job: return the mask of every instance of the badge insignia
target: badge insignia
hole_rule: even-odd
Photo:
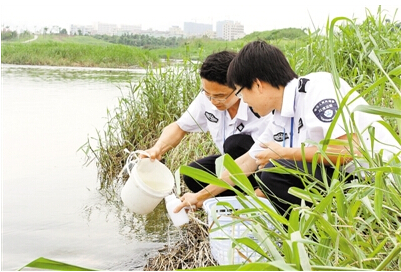
[[[276,142],[283,142],[284,140],[284,136],[285,138],[285,139],[289,139],[289,137],[287,133],[285,133],[285,136],[283,132],[278,132],[280,133],[275,134],[273,137]]]
[[[218,121],[218,120],[212,113],[206,112],[205,111],[205,115],[207,119],[211,122],[217,123]]]
[[[238,131],[243,132],[241,131],[245,128],[244,127],[243,123],[242,123],[238,125],[237,128]]]
[[[300,132],[300,130],[303,126],[303,122],[301,117],[298,122],[298,135]]]
[[[323,122],[330,122],[333,120],[336,113],[338,109],[338,105],[335,99],[326,99],[322,100],[315,105],[313,109],[313,112],[318,119]]]

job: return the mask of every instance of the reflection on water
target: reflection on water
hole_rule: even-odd
[[[177,231],[168,220],[163,200],[153,213],[145,216],[131,214],[122,204],[118,192],[104,191],[97,190],[97,171],[95,163],[83,168],[84,155],[76,151],[89,139],[97,136],[97,130],[101,131],[106,122],[107,109],[114,109],[121,95],[129,91],[129,84],[138,80],[144,71],[137,70],[81,68],[42,67],[2,65],[2,170],[2,270],[16,270],[37,258],[43,257],[84,267],[106,270],[141,270],[147,259],[168,241],[177,235]]]
[[[2,64],[2,75],[9,75],[13,76],[16,75],[30,77],[32,80],[37,81],[44,80],[48,82],[54,81],[58,82],[63,81],[71,81],[84,80],[88,82],[92,80],[97,81],[115,82],[117,83],[133,81],[135,82],[139,76],[145,73],[145,69],[114,69],[91,67],[84,68],[78,67],[68,67],[46,66],[15,65]]]
[[[167,211],[165,206],[165,202],[163,199],[157,206],[154,211],[146,215],[141,215],[129,212],[129,211],[124,205],[120,198],[119,193],[121,188],[116,187],[118,188],[110,189],[103,191],[99,191],[102,196],[103,201],[105,201],[102,207],[96,206],[85,206],[84,210],[88,221],[90,221],[92,212],[100,208],[109,216],[114,216],[118,218],[120,234],[130,240],[143,241],[149,241],[159,243],[165,243],[169,239],[174,238],[179,236],[179,232],[177,228],[171,228],[172,226],[170,221],[167,216]],[[165,235],[167,230],[169,230],[169,237]]]

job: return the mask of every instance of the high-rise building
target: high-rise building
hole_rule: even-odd
[[[231,20],[226,20],[224,21],[220,21],[216,23],[216,37],[219,39],[230,41],[242,38],[245,36],[244,30],[244,26],[238,22],[230,21]]]
[[[189,22],[184,22],[184,34],[188,37],[193,37],[210,36],[210,33],[213,33],[213,26],[212,24],[208,24]]]

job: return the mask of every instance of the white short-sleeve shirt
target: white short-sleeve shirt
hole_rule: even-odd
[[[251,136],[255,142],[265,129],[271,115],[264,117],[258,117],[250,108],[246,103],[241,100],[236,116],[232,119],[226,109],[223,111],[217,109],[208,99],[208,98],[200,92],[192,102],[186,111],[176,122],[181,129],[187,132],[209,132],[214,142],[221,153],[223,154],[223,145],[226,138],[234,134],[246,134]]]
[[[288,83],[284,90],[283,105],[281,112],[276,111],[266,129],[251,148],[249,154],[253,157],[264,149],[258,144],[273,141],[286,147],[290,147],[292,142],[292,147],[301,147],[302,142],[307,146],[322,141],[328,133],[333,120],[339,108],[339,103],[352,88],[341,78],[339,92],[335,89],[331,73],[321,72],[317,72],[295,79]],[[376,121],[382,120],[379,116],[356,111],[354,119],[357,127],[365,143],[369,148],[371,141],[370,136],[366,129],[368,126],[373,125],[376,129],[376,139],[383,143],[391,143],[399,146],[393,137],[380,125]],[[368,105],[366,101],[361,97],[357,98],[358,92],[353,92],[349,101],[355,100],[351,104],[347,103],[350,112],[343,111],[345,123],[341,115],[336,122],[329,138],[334,139],[346,134],[345,124],[349,128],[351,120],[350,114],[357,105]],[[379,142],[375,142],[374,149],[376,151],[386,147]],[[397,152],[394,148],[391,152]]]

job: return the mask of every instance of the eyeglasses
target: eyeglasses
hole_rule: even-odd
[[[202,88],[201,90],[207,98],[211,101],[212,99],[218,102],[222,103],[226,101],[235,91],[234,89],[228,96],[227,96],[223,98],[215,97],[213,97],[209,95],[207,95],[207,92]]]
[[[240,88],[235,94],[238,98],[242,99],[243,96],[242,95],[241,91],[243,90],[244,86]]]

